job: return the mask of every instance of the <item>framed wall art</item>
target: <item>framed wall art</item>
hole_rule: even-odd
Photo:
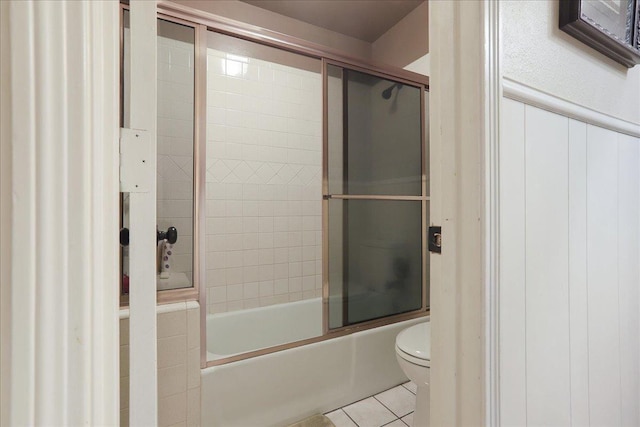
[[[630,68],[640,63],[640,0],[560,0],[560,29],[614,60]]]

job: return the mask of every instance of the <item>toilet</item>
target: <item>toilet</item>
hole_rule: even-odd
[[[429,406],[430,392],[430,322],[428,321],[414,325],[403,330],[396,336],[396,354],[399,365],[403,371],[411,381],[417,385],[416,402],[416,407],[413,418],[413,427],[429,427],[429,422],[430,410]]]

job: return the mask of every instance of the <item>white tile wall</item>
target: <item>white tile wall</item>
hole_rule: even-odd
[[[640,248],[640,140],[505,98],[501,140],[500,207],[501,211],[500,358],[501,421],[503,425],[640,425],[640,320],[639,316]]]
[[[240,57],[209,48],[208,53],[207,139],[207,222],[206,226],[207,304],[210,313],[250,308],[321,296],[321,163],[322,159],[320,74],[261,60]]]
[[[160,306],[157,317],[158,349],[158,422],[160,426],[172,426],[176,425],[193,426],[200,426],[200,333],[199,308],[195,302],[183,303]],[[120,322],[120,364],[121,426],[129,426],[129,318],[122,318]]]
[[[193,66],[194,47],[193,43],[182,41],[178,35],[174,38],[169,37],[171,31],[191,31],[182,27],[174,29],[175,25],[160,20],[159,25],[164,25],[163,31],[167,37],[158,36],[158,117],[157,140],[157,220],[159,229],[164,230],[173,225],[178,229],[178,241],[174,246],[172,266],[174,272],[183,272],[192,282],[193,234],[192,230],[193,194],[193,156],[194,70]]]

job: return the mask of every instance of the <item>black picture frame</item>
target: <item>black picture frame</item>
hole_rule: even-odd
[[[640,63],[640,0],[580,0],[559,0],[560,29],[626,67],[631,68]],[[624,23],[627,29],[626,40],[615,34],[615,30],[607,29],[603,23],[598,21],[598,14],[594,13],[590,16],[586,13],[584,6],[591,9],[595,6],[604,5],[614,12],[609,12],[605,9],[605,13],[615,13],[615,10],[607,4],[625,6],[631,8],[625,11],[625,19],[629,20]],[[599,16],[607,18],[603,13]],[[612,18],[620,20],[620,16]],[[629,21],[631,28],[629,29]]]

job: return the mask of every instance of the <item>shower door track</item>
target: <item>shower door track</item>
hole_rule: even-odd
[[[206,342],[206,292],[205,279],[206,267],[196,254],[204,251],[205,235],[204,231],[205,203],[201,201],[206,198],[204,171],[206,133],[205,122],[197,117],[205,113],[206,101],[203,96],[197,97],[195,106],[196,166],[194,197],[195,210],[194,219],[194,274],[199,278],[198,297],[200,309],[201,368],[211,367],[323,341],[382,326],[430,315],[426,293],[427,275],[426,268],[428,255],[426,234],[428,205],[426,167],[426,150],[425,91],[429,91],[429,77],[406,70],[349,56],[337,50],[280,33],[205,12],[164,0],[158,0],[158,16],[196,28],[195,52],[197,57],[206,59],[206,32],[211,31],[321,60],[323,128],[322,169],[322,235],[323,245],[322,280],[323,332],[320,336],[207,361]],[[410,200],[422,202],[422,300],[420,309],[332,329],[328,328],[328,301],[329,297],[328,274],[328,199]],[[328,63],[334,65],[389,79],[421,89],[421,143],[422,157],[421,196],[350,195],[328,195],[328,136],[327,67]],[[206,93],[206,60],[196,61],[195,95]],[[127,8],[125,1],[121,7]]]
[[[340,51],[295,37],[269,30],[256,26],[198,10],[166,0],[158,0],[158,12],[189,22],[206,26],[209,30],[310,57],[335,61],[336,65],[343,65],[350,68],[378,75],[382,77],[389,77],[397,81],[415,85],[429,87],[429,77],[418,73],[372,61],[368,61],[348,55]]]

